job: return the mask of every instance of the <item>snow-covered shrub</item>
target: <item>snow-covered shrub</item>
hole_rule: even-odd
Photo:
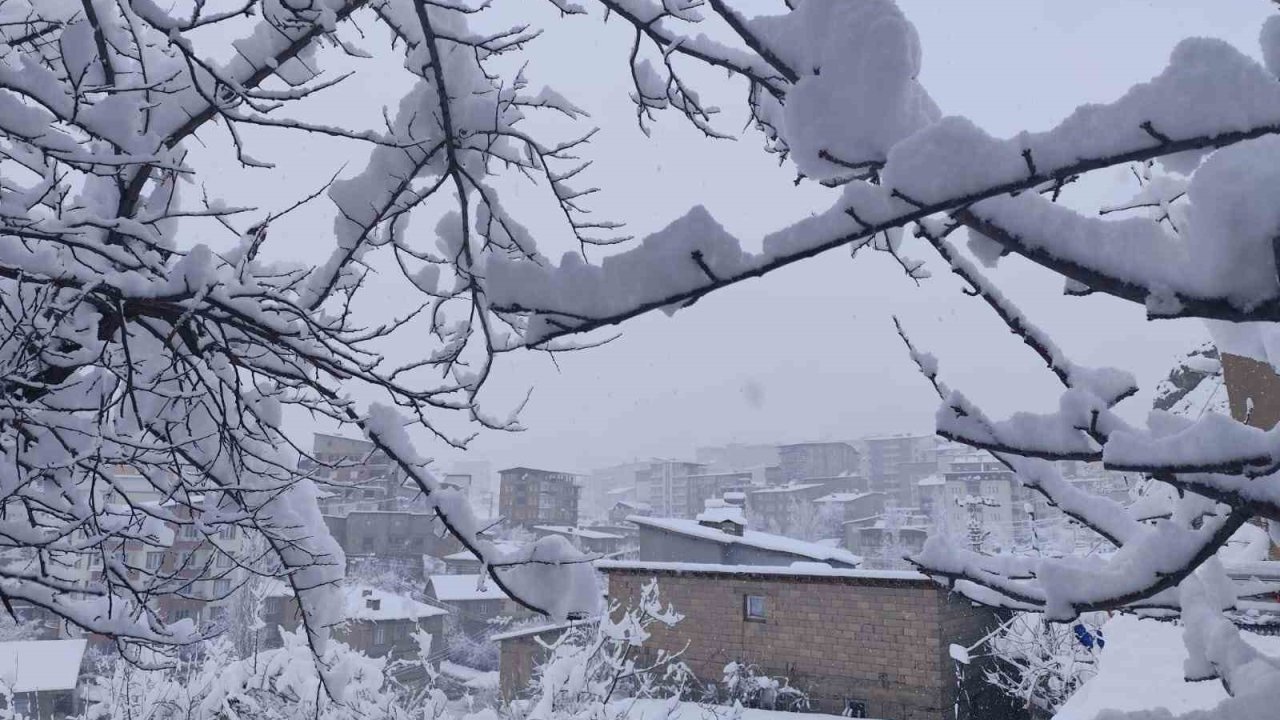
[[[548,657],[536,667],[526,699],[515,701],[511,709],[514,716],[523,720],[619,720],[626,712],[609,706],[612,701],[625,697],[678,699],[688,692],[694,681],[692,674],[680,658],[681,654],[643,647],[650,634],[648,628],[658,624],[668,627],[676,625],[683,618],[673,607],[662,605],[657,580],[652,580],[643,586],[638,605],[621,609],[617,604],[597,620],[569,627],[553,641],[544,644]]]
[[[1105,642],[1100,629],[1106,616],[1083,617],[1076,623],[1048,623],[1040,613],[1017,613],[985,640],[981,648],[986,661],[981,664],[984,679],[1022,706],[1051,715],[1082,685],[1096,674],[1098,653]]]
[[[721,684],[707,689],[706,701],[720,705],[797,712],[804,712],[810,707],[807,693],[790,685],[789,678],[765,675],[756,664],[733,661],[724,666]]]

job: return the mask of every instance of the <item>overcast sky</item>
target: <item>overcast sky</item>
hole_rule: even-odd
[[[916,287],[887,256],[836,251],[714,294],[670,318],[658,313],[631,321],[617,340],[601,348],[559,356],[557,366],[545,354],[521,353],[505,357],[484,397],[498,416],[531,387],[534,394],[522,417],[526,432],[485,434],[473,441],[468,458],[422,439],[421,450],[447,468],[457,460],[488,460],[496,468],[517,464],[581,472],[613,463],[652,456],[690,456],[697,445],[857,438],[866,434],[932,431],[936,397],[908,361],[890,320],[897,313],[920,346],[939,355],[944,379],[999,414],[1056,403],[1053,379],[979,301],[961,295],[959,282],[939,269],[926,246],[907,245],[906,253],[929,261],[936,275]],[[1263,0],[1137,2],[1133,0],[985,0],[966,3],[898,0],[920,33],[924,51],[923,82],[945,114],[966,115],[995,136],[1046,129],[1083,103],[1113,100],[1129,86],[1159,73],[1176,41],[1192,34],[1223,38],[1256,57],[1258,28],[1273,6]],[[673,115],[660,121],[648,139],[636,128],[626,72],[627,33],[620,23],[601,24],[598,17],[560,22],[548,13],[547,33],[531,46],[530,80],[552,85],[590,112],[602,130],[590,154],[598,163],[590,180],[604,189],[595,206],[604,215],[628,222],[628,232],[640,236],[660,228],[699,203],[752,250],[763,236],[831,203],[831,191],[792,184],[793,171],[762,152],[759,136],[747,130],[737,142],[708,141]],[[1178,355],[1207,337],[1198,321],[1145,322],[1140,308],[1101,298],[1063,299],[1060,280],[1025,263],[1006,260],[995,274],[1004,289],[1080,363],[1120,365],[1136,373],[1146,391],[1127,403],[1130,417],[1140,418],[1149,404],[1150,390]],[[339,112],[376,123],[383,103],[393,102],[404,85],[390,79],[382,86],[360,85],[358,102],[344,102]],[[303,150],[285,163],[293,183],[316,183],[337,169],[343,158]],[[1133,188],[1125,170],[1112,170],[1076,192],[1073,201],[1084,207],[1104,196],[1116,201]],[[329,221],[321,215],[282,252],[314,255],[330,248]],[[740,87],[715,77],[725,114],[719,126],[737,132],[745,122]],[[553,258],[571,247],[561,233],[538,234],[540,249]],[[781,2],[759,0],[742,6],[774,9]],[[514,0],[514,7],[532,7],[530,0]]]

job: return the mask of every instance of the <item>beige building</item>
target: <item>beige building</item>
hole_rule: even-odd
[[[597,566],[607,574],[610,600],[625,605],[637,603],[643,584],[656,577],[663,600],[685,616],[682,622],[671,628],[653,625],[647,651],[685,649],[683,659],[703,682],[720,682],[725,665],[736,660],[757,665],[765,674],[789,677],[792,685],[809,693],[814,711],[893,720],[953,720],[958,695],[955,663],[948,654],[951,643],[969,646],[997,624],[994,613],[948,591],[930,579],[915,572],[838,569],[811,563],[787,567],[703,565],[684,563],[602,562]],[[982,692],[981,681],[966,689]],[[968,717],[962,702],[959,717]]]

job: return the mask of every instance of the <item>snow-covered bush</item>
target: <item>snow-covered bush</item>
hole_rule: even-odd
[[[1051,715],[1097,671],[1097,655],[1105,641],[1099,628],[1106,617],[1082,618],[1075,624],[1047,622],[1039,613],[1017,613],[983,641],[978,653],[968,652],[970,658],[987,660],[981,666],[984,679],[1021,706]]]
[[[789,678],[770,676],[764,673],[755,664],[733,660],[724,667],[722,681],[718,686],[708,688],[705,700],[720,705],[797,712],[805,712],[809,707],[809,697],[804,691],[791,686]]]
[[[547,656],[536,668],[526,699],[515,701],[511,708],[512,716],[525,720],[619,720],[626,713],[609,704],[620,698],[645,698],[678,699],[691,690],[695,678],[680,658],[682,653],[643,647],[650,634],[648,629],[656,624],[672,627],[683,618],[671,605],[662,606],[657,579],[645,583],[636,607],[622,608],[616,605],[597,620],[569,627],[554,640],[545,644]]]

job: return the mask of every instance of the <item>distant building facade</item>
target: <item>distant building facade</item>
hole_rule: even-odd
[[[686,518],[691,517],[701,510],[701,506],[695,507],[691,506],[689,492],[689,476],[703,474],[707,468],[704,464],[684,461],[658,459],[650,462],[648,466],[636,472],[637,499],[648,503],[657,516]]]
[[[899,507],[914,506],[919,502],[914,493],[918,481],[939,471],[939,439],[933,435],[913,435],[904,434],[868,438],[863,441],[866,454],[866,472],[870,485],[869,489],[886,493]]]
[[[782,481],[789,482],[818,477],[831,477],[860,472],[861,460],[858,450],[848,443],[842,442],[811,442],[782,445],[778,446],[778,450]]]
[[[957,686],[956,665],[948,656],[951,643],[969,646],[996,626],[996,614],[950,592],[925,576],[909,572],[829,570],[712,565],[613,562],[598,565],[607,575],[610,601],[625,605],[637,602],[643,586],[656,577],[662,598],[685,616],[673,627],[654,625],[642,653],[682,651],[681,658],[703,682],[718,683],[728,662],[755,664],[762,674],[789,677],[792,685],[808,693],[816,711],[839,715],[897,720],[963,720],[970,717],[966,699],[990,691],[972,668]]]
[[[341,588],[347,621],[333,630],[335,637],[361,653],[376,658],[408,659],[416,657],[419,648],[414,636],[419,630],[431,633],[434,639],[443,637],[443,620],[450,612],[445,608],[422,603],[405,596],[363,586],[352,585]],[[301,623],[301,615],[293,591],[283,582],[273,582],[266,593],[262,614],[266,635],[264,644],[268,647],[278,647],[280,643],[279,628],[294,632]]]
[[[573,474],[522,467],[515,467],[499,471],[500,481],[499,514],[509,525],[528,528],[538,525],[577,525],[579,517],[579,503],[580,489]]]
[[[326,514],[324,519],[332,534],[344,550],[349,566],[358,561],[373,559],[392,565],[402,565],[411,576],[420,577],[423,555],[440,558],[458,551],[462,546],[451,533],[443,532],[435,516],[424,511],[396,510],[356,510],[338,514]]]
[[[322,491],[320,501],[322,511],[332,513],[350,509],[389,510],[405,508],[417,501],[421,503],[421,495],[417,486],[407,480],[407,475],[391,461],[388,456],[369,441],[322,433],[314,433],[312,456],[299,459],[299,469],[309,472]]]

